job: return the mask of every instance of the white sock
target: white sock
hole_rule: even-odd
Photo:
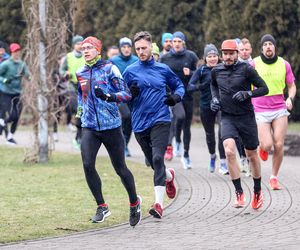
[[[7,140],[9,140],[13,138],[13,135],[10,131],[7,136]]]
[[[274,179],[272,178],[277,179],[278,179],[277,176],[272,175],[271,174],[270,179]]]
[[[220,159],[220,163],[222,164],[226,164],[226,159]]]
[[[159,203],[163,209],[163,205],[164,195],[166,191],[166,187],[164,186],[156,186],[154,187],[155,193],[155,203]]]
[[[4,119],[1,118],[0,121],[0,126],[4,127],[5,126],[5,122]]]
[[[213,158],[211,159],[216,158],[216,154],[214,153],[215,154],[211,154],[210,157]]]
[[[172,177],[171,172],[170,173],[169,169],[166,168],[165,173],[166,171],[166,179],[167,181],[171,181]]]

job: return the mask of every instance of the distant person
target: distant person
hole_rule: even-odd
[[[189,82],[187,89],[189,92],[198,91],[200,92],[200,115],[201,121],[205,131],[206,138],[206,142],[210,156],[210,161],[208,167],[209,171],[212,173],[215,171],[217,158],[216,151],[215,126],[216,120],[220,120],[218,118],[221,112],[215,112],[210,109],[210,105],[212,98],[210,85],[211,81],[211,70],[220,62],[219,53],[217,49],[214,44],[207,44],[204,49],[203,57],[205,64],[201,65],[194,73],[192,77]],[[219,123],[218,142],[218,147],[220,159],[219,173],[223,174],[228,174],[228,170],[226,162],[226,158],[220,132],[221,127]]]
[[[160,54],[160,57],[165,54],[169,52],[171,50],[172,46],[172,44],[173,34],[169,33],[163,33],[162,35],[161,44],[163,48],[163,49]]]
[[[160,53],[159,48],[156,43],[152,43],[152,53],[155,60],[155,61],[159,61]]]
[[[61,119],[62,113],[65,109],[65,108],[68,104],[69,100],[68,99],[68,88],[69,83],[67,78],[62,77],[59,73],[59,68],[60,66],[63,62],[65,58],[65,55],[60,55],[57,61],[57,63],[53,71],[53,73],[52,77],[56,92],[54,107],[56,111],[54,120],[53,125],[53,139],[56,143],[57,142],[59,141],[58,130],[58,125]]]
[[[252,100],[255,112],[256,120],[258,127],[259,143],[260,141],[259,150],[260,158],[264,161],[268,160],[268,155],[273,145],[274,150],[272,160],[272,171],[269,182],[270,188],[273,190],[279,190],[281,187],[278,181],[278,175],[282,162],[284,154],[284,143],[288,125],[288,117],[293,107],[293,104],[296,93],[295,77],[289,63],[277,54],[276,40],[272,35],[266,34],[261,39],[261,55],[253,59],[253,65],[259,74],[265,81],[269,89],[268,95],[253,99]],[[284,97],[284,91],[287,86],[287,98]]]
[[[248,63],[252,61],[252,56],[251,58],[252,51],[252,47],[250,41],[246,38],[242,38],[238,46],[239,51],[238,52],[238,59],[239,61]]]
[[[252,47],[250,41],[246,38],[242,38],[244,39],[241,39],[239,44],[238,45],[238,60],[242,62],[249,63],[252,61],[252,56],[251,58],[252,51]],[[240,158],[240,162],[241,162],[240,166],[241,172],[245,173],[246,176],[250,176],[251,174],[251,168],[250,168],[248,159],[247,159],[245,151],[244,146],[242,143],[242,141],[239,137],[239,140],[237,144],[237,146]]]
[[[120,50],[120,54],[113,57],[110,60],[113,64],[117,66],[121,73],[122,74],[128,66],[132,64],[138,60],[138,57],[132,54],[132,40],[126,37],[124,37],[120,39],[119,44]],[[132,132],[131,117],[131,113],[127,103],[120,103],[119,105],[119,109],[121,114],[122,120],[122,126],[125,143],[125,149],[124,153],[126,157],[130,157],[131,155],[128,145],[131,137]]]
[[[69,80],[67,97],[68,99],[68,103],[66,107],[67,117],[67,124],[68,128],[72,131],[76,131],[77,130],[75,138],[73,141],[73,145],[76,149],[80,149],[81,139],[81,127],[80,120],[76,118],[76,125],[77,129],[73,127],[72,120],[72,116],[76,113],[77,107],[77,103],[76,98],[78,90],[78,84],[76,76],[76,72],[79,68],[83,67],[85,62],[81,50],[81,42],[83,41],[83,37],[79,35],[75,35],[72,39],[73,50],[67,54],[61,65],[60,64],[59,72],[62,78]]]
[[[157,218],[162,218],[163,208],[164,194],[167,193],[168,197],[172,199],[176,197],[176,188],[174,184],[175,173],[174,169],[166,169],[164,162],[164,153],[167,145],[171,120],[169,106],[173,106],[180,101],[184,93],[184,88],[182,83],[178,77],[173,73],[167,65],[156,62],[152,55],[152,38],[150,33],[146,31],[142,31],[135,34],[134,39],[135,50],[139,58],[139,60],[127,68],[123,74],[125,82],[128,84],[132,95],[132,99],[130,104],[132,108],[132,124],[136,139],[140,146],[146,158],[154,171],[154,181],[155,201],[148,213]],[[170,88],[171,92],[167,96],[166,86]]]
[[[10,55],[6,52],[6,44],[4,42],[0,41],[0,64],[6,60],[9,59]],[[1,131],[0,136],[2,132],[1,126],[4,127],[6,136],[8,134],[7,129],[5,125],[4,120],[1,120],[1,117],[0,120],[0,133]],[[1,109],[0,112],[1,114]]]
[[[6,136],[7,143],[13,145],[17,144],[14,138],[18,123],[22,110],[22,103],[21,99],[22,87],[22,78],[25,77],[29,80],[30,75],[26,63],[21,59],[22,47],[17,43],[12,43],[9,47],[11,53],[11,57],[0,64],[0,136],[4,128],[8,133]],[[11,124],[9,129],[9,124]]]
[[[186,49],[186,40],[185,36],[182,32],[178,31],[173,34],[172,47],[169,53],[163,55],[160,59],[161,62],[168,65],[175,74],[180,78],[184,85],[186,90],[189,81],[197,67],[199,59],[196,54],[192,51]],[[191,137],[191,126],[193,115],[193,98],[192,94],[186,91],[184,96],[182,102],[173,107],[173,114],[176,120],[176,137],[175,155],[180,155],[181,145],[181,131],[183,131],[183,144],[184,151],[183,155],[181,159],[183,164],[183,169],[188,169],[192,168],[192,162],[190,158],[189,153]]]
[[[121,120],[118,109],[117,103],[129,101],[131,97],[128,87],[124,81],[120,72],[116,66],[111,63],[101,59],[102,42],[98,39],[94,37],[87,37],[82,43],[81,49],[85,60],[85,66],[77,71],[77,78],[79,83],[78,102],[79,107],[77,116],[81,118],[82,124],[82,130],[81,153],[84,171],[87,183],[96,201],[98,207],[95,216],[92,217],[92,222],[96,223],[104,221],[111,213],[103,197],[102,190],[102,183],[95,166],[98,151],[102,144],[106,147],[112,164],[127,192],[129,197],[130,207],[130,213],[129,222],[132,227],[136,226],[141,220],[141,198],[137,196],[134,179],[133,175],[127,167],[125,162],[124,149],[124,144],[121,127]]]
[[[6,44],[4,42],[0,41],[0,65],[3,61],[7,60],[10,56],[6,51]]]
[[[109,47],[108,46],[107,54],[107,58],[109,59],[116,55],[119,55],[120,51],[118,47],[119,46],[114,45]]]

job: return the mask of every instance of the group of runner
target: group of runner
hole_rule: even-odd
[[[127,37],[120,38],[119,46],[111,46],[108,52],[110,57],[107,61],[101,57],[102,49],[102,41],[95,37],[74,36],[73,41],[73,50],[64,58],[59,71],[60,75],[68,79],[78,97],[76,123],[78,131],[75,140],[81,150],[84,171],[87,183],[97,203],[96,215],[92,217],[92,222],[102,222],[111,214],[102,194],[102,183],[95,166],[97,153],[102,143],[106,147],[113,166],[128,193],[130,206],[130,225],[135,227],[141,219],[141,207],[142,199],[136,192],[134,177],[126,165],[125,157],[130,157],[129,143],[132,131],[144,154],[147,163],[154,170],[154,183],[155,201],[148,212],[153,216],[162,219],[165,192],[170,199],[176,197],[176,188],[174,183],[175,169],[165,167],[164,160],[171,161],[174,155],[181,156],[183,168],[187,170],[193,168],[189,153],[191,137],[191,127],[193,116],[193,92],[200,91],[200,115],[206,137],[206,141],[210,157],[208,169],[211,173],[215,172],[217,159],[216,148],[215,123],[219,123],[218,148],[220,161],[219,172],[223,174],[229,174],[236,191],[235,207],[244,207],[245,199],[239,173],[243,172],[248,176],[252,175],[254,184],[251,203],[253,209],[261,208],[263,201],[263,194],[261,190],[261,166],[259,157],[265,162],[268,158],[269,153],[273,147],[272,171],[269,183],[271,189],[279,190],[278,174],[282,162],[284,140],[287,129],[289,112],[293,107],[293,103],[296,93],[295,79],[290,64],[276,53],[276,39],[270,33],[261,37],[261,54],[252,60],[252,48],[248,39],[232,39],[223,41],[220,54],[216,46],[211,43],[205,45],[202,64],[195,52],[187,50],[186,37],[182,32],[163,33],[161,44],[163,49],[160,53],[149,32],[142,31],[135,34],[133,41]],[[0,64],[0,110],[4,109],[3,98],[5,88],[9,88],[11,79],[7,77],[9,69],[5,62]],[[1,111],[0,132],[4,131],[10,120]],[[240,161],[236,160],[236,150],[239,154]],[[288,90],[286,99],[284,92],[286,85]],[[134,46],[137,56],[131,52]],[[26,75],[25,66],[22,75]],[[11,44],[12,57],[14,48]]]

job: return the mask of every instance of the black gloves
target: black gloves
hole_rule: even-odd
[[[243,102],[244,101],[252,96],[252,91],[238,91],[237,93],[233,95],[232,99],[239,102]]]
[[[102,100],[106,100],[106,94],[104,94],[103,90],[99,87],[96,85],[94,89],[94,90],[96,97],[101,99]]]
[[[132,97],[137,97],[139,95],[140,91],[140,88],[136,85],[138,84],[134,84],[130,86],[130,90]]]
[[[94,92],[97,98],[99,98],[104,101],[111,102],[116,102],[116,95],[114,94],[105,94],[101,88],[96,85],[94,89]]]
[[[175,94],[170,94],[166,96],[168,97],[164,100],[164,104],[168,105],[169,106],[175,106],[176,104],[177,103],[181,101],[181,97],[179,95]]]
[[[211,100],[210,107],[213,112],[218,112],[220,110],[221,106],[219,100],[215,97]]]

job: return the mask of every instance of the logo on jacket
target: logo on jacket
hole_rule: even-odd
[[[89,89],[88,80],[84,79],[80,79],[79,82],[81,87],[82,93],[82,97],[84,101],[86,101],[88,94]]]

